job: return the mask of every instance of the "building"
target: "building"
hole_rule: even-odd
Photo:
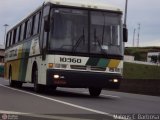
[[[0,64],[4,64],[4,53],[5,49],[4,45],[0,45]]]
[[[127,62],[134,62],[135,57],[130,55],[125,55],[124,57],[124,61]]]
[[[148,52],[147,57],[147,62],[155,63],[160,64],[160,52]]]

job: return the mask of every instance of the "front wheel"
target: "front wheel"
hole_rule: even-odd
[[[102,88],[95,88],[91,87],[90,89],[89,87],[89,92],[92,97],[98,97],[100,94],[102,90]]]

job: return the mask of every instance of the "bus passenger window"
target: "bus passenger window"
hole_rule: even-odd
[[[16,44],[15,43],[16,35],[17,30],[16,28],[13,32],[13,33],[12,45]]]
[[[32,18],[31,31],[31,36],[34,35],[33,32],[34,28],[35,18],[36,17],[35,14]]]
[[[19,37],[20,27],[17,28],[17,29],[15,42],[16,43],[19,41]]]
[[[9,47],[10,40],[11,34],[9,31],[8,35],[7,39],[8,37],[7,42],[7,47]]]
[[[9,33],[7,33],[5,44],[5,48],[9,47],[7,45],[8,43]]]
[[[26,28],[27,26],[26,31],[26,38],[29,38],[31,35],[32,22],[32,19],[30,19],[27,23]]]
[[[13,41],[13,37],[14,31],[11,32],[11,33],[10,46],[12,45]]]
[[[38,13],[35,17],[34,26],[33,31],[33,35],[37,34],[39,30],[39,23],[40,19],[39,21],[40,15],[40,13]]]
[[[20,39],[22,31],[21,32],[22,25],[20,25],[19,28],[19,32],[18,41],[20,41]]]
[[[20,41],[22,41],[24,37],[24,32],[25,24],[22,24],[21,31]]]
[[[26,39],[27,37],[27,29],[28,21],[26,21],[25,24],[24,30],[24,34],[23,38]]]

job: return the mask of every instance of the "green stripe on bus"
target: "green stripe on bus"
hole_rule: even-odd
[[[102,58],[103,59],[100,59],[97,65],[99,67],[106,68],[109,63],[110,60]]]
[[[19,80],[24,81],[25,81],[27,69],[28,63],[28,59],[31,45],[31,41],[26,43],[23,45],[22,56],[22,58],[20,64],[20,69]]]
[[[89,58],[89,59],[86,64],[88,66],[97,66],[98,62],[99,62],[99,58]]]

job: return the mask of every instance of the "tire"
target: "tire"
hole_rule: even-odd
[[[12,80],[12,72],[10,68],[9,77],[9,86],[11,87],[15,87],[15,81]]]
[[[32,77],[34,85],[34,91],[37,93],[41,93],[44,89],[43,90],[44,87],[42,85],[38,84],[38,71],[37,67],[33,69],[32,74],[33,76]]]
[[[100,95],[102,88],[94,88],[93,87],[89,88],[89,90],[90,96],[94,97],[98,97]]]
[[[15,87],[20,88],[22,88],[23,83],[19,81],[15,81]]]

